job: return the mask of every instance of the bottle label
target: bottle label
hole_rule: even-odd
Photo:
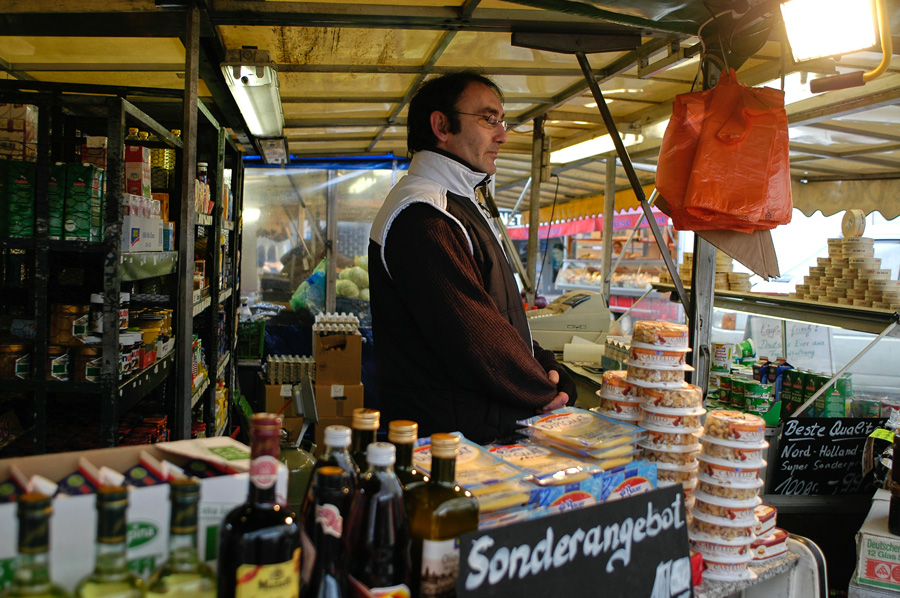
[[[251,463],[249,475],[251,481],[257,488],[264,489],[269,489],[275,484],[277,477],[277,472],[278,462],[272,455],[266,455],[255,458]]]
[[[337,507],[331,504],[316,505],[316,523],[322,528],[323,532],[337,538],[341,538],[342,534],[343,519]]]
[[[440,541],[423,539],[420,598],[436,598],[455,595],[455,584],[459,569],[459,549],[458,538]]]
[[[242,564],[237,568],[236,577],[235,598],[298,598],[300,583],[299,567],[300,561],[300,548],[296,548],[290,560],[282,563],[264,565]]]
[[[411,596],[409,587],[403,583],[395,586],[370,588],[370,592],[379,598],[410,598]]]

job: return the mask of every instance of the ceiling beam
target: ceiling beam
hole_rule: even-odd
[[[889,141],[900,142],[900,135],[879,131],[868,130],[840,124],[835,124],[831,122],[817,122],[806,126],[813,127],[819,129],[882,140]],[[883,150],[886,151],[893,151],[891,150]]]
[[[888,168],[895,170],[900,169],[900,160],[888,160],[868,157],[858,156],[851,152],[832,152],[804,144],[794,143],[790,143],[789,150],[822,157],[828,159],[844,160]]]
[[[90,63],[86,62],[72,63],[12,63],[10,66],[20,71],[41,72],[53,71],[60,72],[114,72],[118,71],[137,72],[184,72],[184,63],[136,63],[132,62],[126,63]]]

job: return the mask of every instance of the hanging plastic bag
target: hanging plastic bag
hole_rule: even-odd
[[[305,308],[314,314],[324,311],[325,293],[325,283],[327,262],[327,258],[323,258],[319,263],[311,275],[303,282],[297,288],[290,300],[291,309],[298,311]]]
[[[770,229],[790,221],[792,209],[788,155],[787,115],[784,109],[783,92],[768,88],[749,88],[739,83],[733,69],[724,74],[715,88],[698,93],[678,95],[662,145],[657,176],[657,187],[671,210],[673,222],[678,229],[703,230],[725,229],[746,232]]]

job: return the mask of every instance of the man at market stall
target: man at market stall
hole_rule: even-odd
[[[506,256],[488,220],[487,208],[480,203],[493,175],[500,145],[507,141],[501,90],[490,80],[474,72],[459,72],[432,79],[421,86],[410,102],[408,117],[408,148],[412,156],[408,174],[391,190],[373,223],[368,251],[376,376],[384,420],[410,419],[418,422],[421,437],[437,432],[459,431],[472,441],[483,444],[511,438],[518,420],[575,403],[575,385],[553,356],[532,340],[518,288]]]

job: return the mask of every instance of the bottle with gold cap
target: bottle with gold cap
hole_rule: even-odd
[[[240,596],[265,596],[269,598],[295,598],[299,592],[300,578],[299,572],[301,548],[300,529],[292,510],[277,499],[275,492],[282,421],[278,415],[267,413],[253,414],[250,424],[251,456],[248,500],[226,515],[220,528],[217,573],[218,597],[225,598]]]
[[[426,480],[425,475],[413,466],[413,449],[418,436],[418,426],[416,422],[408,420],[394,420],[389,423],[388,439],[396,448],[396,462],[393,470],[406,492],[414,484],[421,483]]]
[[[49,564],[49,521],[52,513],[51,498],[41,493],[26,493],[19,498],[17,503],[18,531],[18,552],[11,584],[0,596],[4,598],[64,598],[69,595],[51,582]]]
[[[169,556],[166,562],[152,574],[148,582],[147,597],[170,598],[214,598],[216,594],[216,577],[212,569],[199,559],[197,549],[198,511],[200,484],[196,478],[170,480],[170,517]]]
[[[119,486],[103,486],[98,489],[96,496],[97,520],[97,537],[95,566],[93,572],[79,583],[75,591],[76,598],[102,598],[106,597],[125,598],[141,598],[144,594],[143,583],[128,567],[126,559],[126,512],[128,504],[127,488]]]
[[[411,581],[411,595],[426,598],[455,596],[455,583],[459,568],[459,556],[458,537],[464,533],[477,530],[479,513],[477,500],[468,492],[455,483],[455,469],[460,437],[443,433],[436,433],[431,436],[431,475],[428,482],[411,487],[405,496],[410,529],[412,570]]]
[[[368,467],[366,456],[366,452],[368,445],[376,441],[376,435],[380,425],[380,412],[376,410],[365,408],[357,408],[353,410],[351,427],[352,429],[352,440],[351,455],[361,472],[365,472]]]

